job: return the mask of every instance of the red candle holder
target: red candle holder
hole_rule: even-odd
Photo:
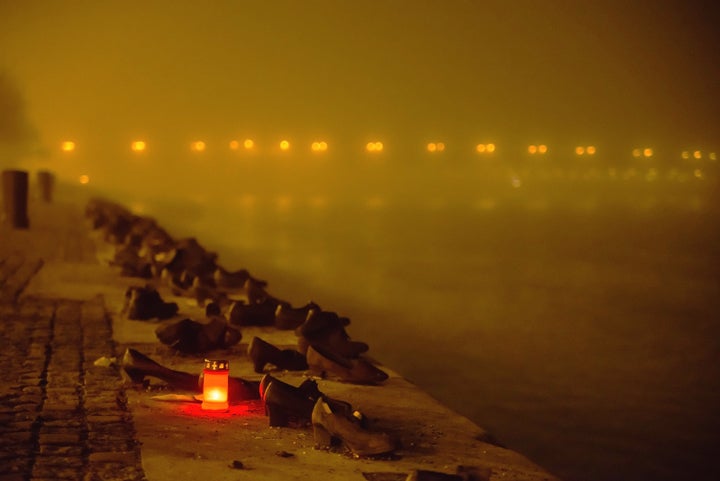
[[[228,396],[229,362],[226,360],[213,360],[205,359],[205,366],[203,372],[203,400],[201,408],[204,410],[219,411],[226,411],[229,409]]]

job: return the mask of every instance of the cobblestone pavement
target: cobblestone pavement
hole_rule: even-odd
[[[41,299],[27,299],[20,305],[3,305],[0,309],[0,337],[4,344],[0,357],[0,480],[80,479],[85,480],[144,480],[140,459],[140,453],[119,375],[111,370],[94,366],[92,361],[113,351],[110,323],[100,297],[85,302]]]
[[[21,293],[30,280],[44,265],[40,256],[25,255],[33,249],[12,249],[2,248],[0,255],[0,481],[81,480],[146,480],[141,464],[140,451],[120,375],[112,369],[94,366],[94,360],[115,352],[110,319],[100,296],[86,301],[20,297]]]

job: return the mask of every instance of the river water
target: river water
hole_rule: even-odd
[[[270,292],[299,306],[310,299],[351,318],[350,335],[371,344],[371,354],[495,435],[499,442],[522,453],[567,480],[720,480],[716,459],[720,453],[720,239],[716,164],[691,165],[535,166],[422,165],[412,172],[373,161],[339,169],[318,165],[309,169],[290,165],[246,166],[243,171],[213,168],[173,185],[172,193],[160,196],[129,188],[119,196],[143,213],[154,216],[176,236],[196,236],[204,246],[219,252],[220,263],[229,268],[245,267],[268,282]]]

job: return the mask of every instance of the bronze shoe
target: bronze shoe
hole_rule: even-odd
[[[309,396],[301,389],[277,380],[272,380],[265,390],[263,399],[265,403],[266,413],[269,417],[269,425],[274,427],[279,426],[287,426],[290,424],[302,426],[310,423],[311,416],[315,402],[313,398]]]
[[[183,353],[203,353],[214,349],[230,347],[240,341],[242,336],[240,331],[228,325],[224,318],[217,316],[211,316],[206,324],[189,319],[185,319],[158,327],[155,332],[161,342]]]
[[[306,321],[309,312],[313,309],[319,310],[319,306],[312,301],[304,306],[298,308],[294,308],[289,305],[286,305],[282,303],[278,304],[275,313],[275,327],[282,330],[287,330],[296,329]]]
[[[256,373],[262,373],[267,365],[270,364],[281,370],[299,371],[304,370],[308,367],[305,356],[299,352],[293,349],[286,349],[282,350],[258,337],[254,337],[251,341],[248,347],[248,354],[252,361]]]
[[[368,351],[369,347],[365,342],[351,340],[343,328],[335,328],[323,332],[322,334],[309,337],[302,336],[298,338],[298,350],[302,353],[307,353],[308,347],[312,345],[348,358],[356,358]]]
[[[387,373],[374,366],[374,365],[362,358],[352,359],[344,357],[318,346],[310,345],[307,350],[306,357],[310,372],[324,378],[334,379],[339,381],[360,384],[376,384],[385,381],[388,377]]]
[[[200,391],[198,384],[198,376],[185,372],[173,370],[163,366],[134,349],[126,349],[121,359],[120,364],[121,372],[134,383],[145,384],[145,377],[154,377],[163,381],[174,388],[196,392]]]
[[[307,310],[306,320],[296,329],[296,335],[304,337],[312,337],[319,335],[328,330],[345,327],[350,324],[349,318],[340,316],[336,313],[331,311],[322,311],[318,306],[314,306]]]
[[[153,318],[164,319],[168,319],[176,315],[178,311],[178,305],[173,302],[164,302],[157,290],[149,285],[144,287],[129,287],[125,292],[126,302],[125,307],[127,318],[133,320],[148,320]]]
[[[231,324],[241,326],[270,326],[274,324],[275,316],[275,311],[277,307],[276,303],[269,299],[265,299],[262,303],[247,304],[241,301],[233,301],[227,310],[226,317]]]
[[[305,354],[309,345],[320,346],[326,350],[332,351],[346,357],[354,358],[367,351],[369,347],[366,343],[358,341],[352,341],[344,328],[350,323],[349,318],[341,317],[333,312],[310,308],[308,313],[306,321],[295,330],[298,340],[298,350]]]
[[[367,419],[362,412],[353,409],[350,403],[341,400],[335,399],[323,394],[318,388],[316,381],[309,379],[304,380],[297,388],[293,386],[283,382],[269,374],[265,374],[261,380],[259,386],[260,398],[265,400],[267,389],[271,383],[284,384],[287,390],[296,390],[304,397],[311,399],[314,404],[322,396],[334,412],[345,416],[354,423],[358,423],[363,427],[367,427]],[[269,415],[268,410],[266,407],[266,415]]]
[[[373,456],[389,453],[397,449],[397,442],[386,433],[369,431],[343,414],[335,412],[329,403],[325,401],[324,397],[320,397],[315,404],[311,416],[316,449],[328,449],[333,445],[333,441],[339,441],[355,456]]]

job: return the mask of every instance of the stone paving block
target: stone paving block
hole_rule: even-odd
[[[80,386],[74,383],[62,384],[58,383],[58,385],[49,385],[45,388],[45,392],[48,397],[58,398],[65,397],[77,397],[78,395]]]
[[[7,474],[0,474],[0,481],[26,481],[24,474],[15,473],[7,472]],[[0,471],[0,473],[5,473],[5,471]]]
[[[22,368],[33,372],[40,372],[44,370],[45,364],[45,359],[41,359],[38,357],[34,357],[30,356],[24,360],[21,365]]]
[[[6,472],[23,471],[27,471],[31,466],[33,458],[33,451],[34,449],[32,445],[25,445],[11,449],[0,448],[0,473]]]
[[[25,394],[18,397],[17,401],[20,403],[34,404],[37,405],[41,404],[43,400],[42,394]]]
[[[89,463],[117,463],[125,465],[133,465],[137,460],[137,453],[129,451],[118,451],[116,452],[93,452],[89,454],[88,459]]]
[[[4,429],[0,429],[0,432],[2,432],[2,437],[0,437],[0,446],[4,446],[16,444],[30,443],[32,440],[32,433],[28,430],[21,431],[7,432],[6,433]]]
[[[43,363],[48,349],[45,343],[49,341],[42,341],[38,343],[33,343],[30,347],[26,355],[31,358],[43,359]]]
[[[40,445],[52,444],[59,445],[76,445],[80,443],[82,438],[81,433],[76,432],[54,433],[43,433],[41,432],[39,436],[39,441]]]
[[[38,385],[41,380],[40,374],[23,374],[17,377],[17,383],[25,386]]]
[[[52,401],[48,400],[44,403],[42,412],[44,417],[48,413],[53,413],[53,415],[57,415],[59,413],[66,413],[60,416],[68,416],[80,409],[80,403],[76,398],[75,400],[63,401],[58,401],[56,400]]]
[[[78,416],[77,418],[54,420],[50,420],[44,419],[40,428],[39,432],[45,433],[79,432],[84,430],[85,426],[84,420]]]
[[[97,424],[122,423],[126,422],[128,420],[128,416],[123,413],[121,414],[116,414],[94,415],[88,415],[86,418],[88,425]]]
[[[78,468],[82,468],[85,462],[82,456],[57,456],[53,455],[51,456],[36,456],[34,463],[34,468],[42,469],[49,467]]]
[[[14,432],[24,431],[28,431],[32,429],[34,425],[34,421],[22,420],[18,419],[18,416],[15,416],[14,421],[8,424],[3,427],[3,432],[7,433]]]
[[[41,466],[35,465],[32,470],[31,480],[40,479],[67,480],[75,480],[82,479],[83,473],[83,467],[66,467],[54,465],[45,465]]]
[[[19,413],[15,413],[15,422],[27,422],[31,424],[32,424],[36,421],[38,417],[38,413],[28,412],[17,412]]]
[[[79,409],[54,410],[42,409],[41,416],[44,421],[60,421],[69,419],[73,419],[80,414]]]
[[[84,452],[84,447],[80,446],[50,445],[41,445],[39,452],[40,455],[61,457],[65,456],[76,457],[81,457]]]
[[[27,403],[23,404],[18,404],[13,407],[14,412],[25,412],[30,413],[39,411],[41,407],[39,404],[31,403]]]

